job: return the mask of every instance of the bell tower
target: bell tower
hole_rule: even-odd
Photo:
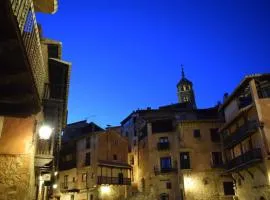
[[[180,80],[177,85],[177,89],[178,101],[180,103],[187,103],[191,104],[193,108],[196,108],[195,96],[193,88],[193,83],[186,78],[185,75],[183,65],[181,65],[182,71],[182,76]]]

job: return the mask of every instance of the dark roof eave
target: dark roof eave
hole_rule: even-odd
[[[269,77],[270,79],[270,73],[265,73],[267,74],[257,74],[245,76],[245,77],[236,88],[228,98],[221,106],[219,109],[219,111],[223,110],[232,100],[237,94],[247,83],[248,82],[252,80],[253,79],[258,78],[262,78]]]

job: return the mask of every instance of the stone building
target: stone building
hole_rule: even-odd
[[[179,99],[179,103],[160,107],[156,109],[137,110],[132,113],[125,119],[121,122],[122,128],[122,135],[127,137],[129,142],[129,161],[133,168],[134,179],[132,185],[138,188],[138,193],[134,192],[133,199],[159,199],[164,200],[173,199],[183,199],[188,200],[203,199],[207,200],[212,199],[232,199],[234,195],[227,193],[227,190],[233,190],[233,182],[230,176],[224,175],[222,154],[219,134],[218,130],[221,126],[223,122],[218,111],[218,106],[206,109],[196,109],[195,97],[191,82],[185,76],[182,71],[182,77],[177,86]]]
[[[123,137],[114,128],[110,128],[105,131],[93,123],[88,123],[84,121],[79,122],[68,125],[64,132],[61,153],[59,179],[59,183],[60,187],[57,196],[61,199],[87,200],[106,199],[125,199],[129,193],[132,175],[132,168],[128,163],[128,143],[127,139]]]
[[[245,78],[234,91],[230,96],[226,98],[220,110],[225,114],[225,123],[220,130],[221,132],[223,144],[223,152],[226,163],[226,174],[231,175],[235,183],[235,193],[237,199],[242,200],[265,200],[270,199],[269,178],[269,160],[270,124],[270,74],[259,74],[245,77]]]
[[[62,128],[65,124],[66,120],[66,111],[69,82],[70,64],[61,60],[61,43],[43,38],[39,31],[35,17],[35,11],[47,13],[54,13],[57,8],[57,1],[53,0],[45,1],[33,0],[5,0],[0,2],[0,22],[1,26],[0,33],[0,138],[0,199],[5,200],[9,199],[26,200],[45,198],[51,196],[52,189],[54,182],[53,174],[57,167],[57,152],[60,144],[59,137]]]

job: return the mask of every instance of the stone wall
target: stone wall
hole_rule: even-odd
[[[35,200],[34,181],[34,162],[33,155],[0,155],[0,200]]]
[[[270,186],[268,180],[268,174],[264,164],[259,164],[255,167],[251,167],[246,170],[239,171],[239,173],[233,173],[233,177],[235,178],[236,182],[236,196],[237,196],[239,200],[262,200],[259,198],[263,197],[266,200],[270,199]]]

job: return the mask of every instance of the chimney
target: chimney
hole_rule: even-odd
[[[223,103],[228,99],[229,95],[228,93],[224,93],[223,99]]]

